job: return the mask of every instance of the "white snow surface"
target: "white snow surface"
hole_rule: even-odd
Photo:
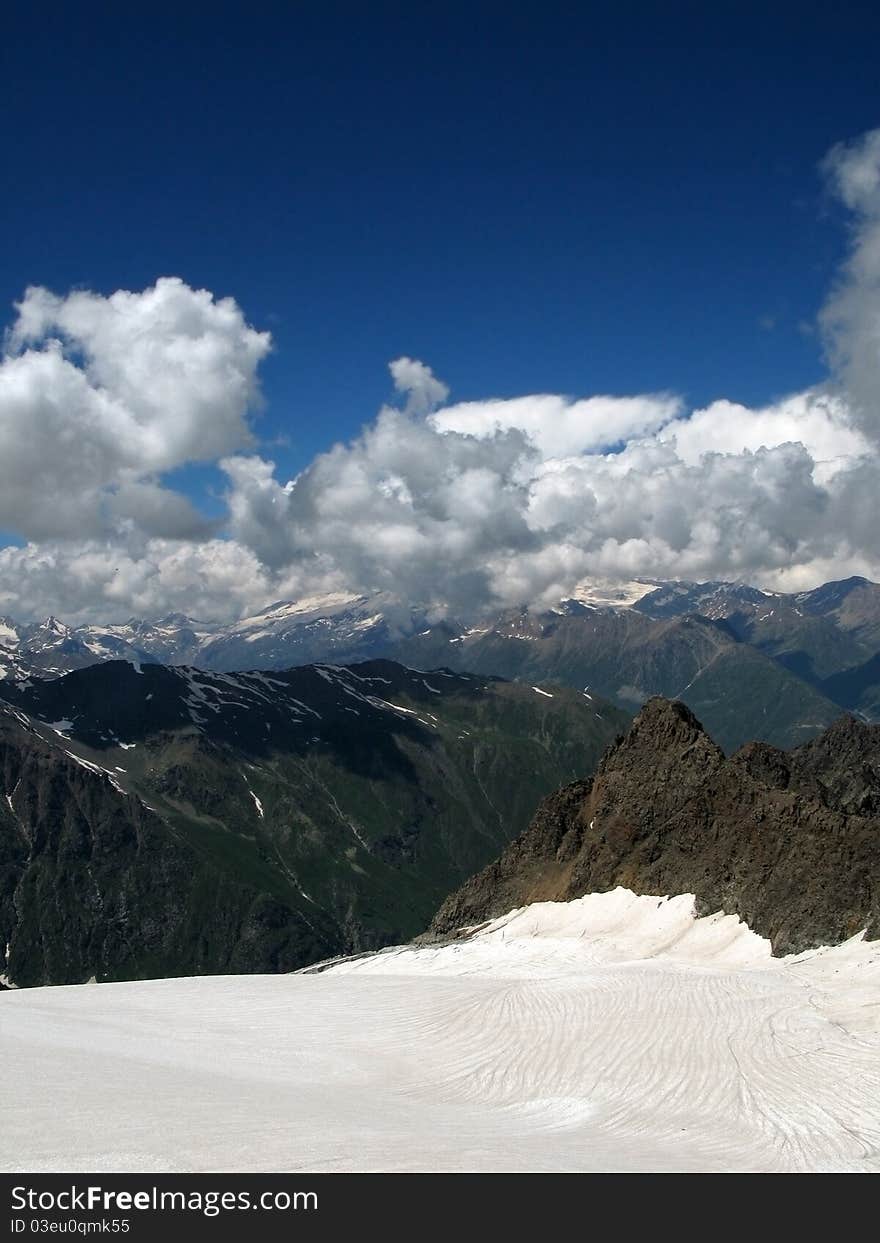
[[[610,582],[601,580],[585,579],[578,583],[572,594],[572,598],[584,604],[602,608],[608,607],[622,609],[630,607],[659,585],[655,582],[635,580],[624,582]]]
[[[4,1067],[4,1117],[0,1135],[0,1168],[13,1171],[662,1170],[867,1170],[880,1168],[880,944],[856,937],[842,945],[780,960],[771,957],[769,944],[731,915],[695,919],[693,897],[650,898],[619,889],[562,904],[541,903],[512,912],[459,941],[344,960],[321,973],[165,980],[122,984],[17,990],[0,996],[0,1061]]]
[[[0,620],[0,647],[10,649],[18,647],[20,642],[18,632],[4,620]]]

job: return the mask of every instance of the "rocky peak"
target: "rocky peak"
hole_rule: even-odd
[[[447,934],[457,926],[474,924],[535,900],[568,900],[621,885],[643,895],[696,894],[698,913],[733,912],[772,942],[775,953],[790,953],[843,940],[866,928],[869,936],[880,936],[880,727],[867,727],[852,718],[842,719],[816,740],[789,753],[753,742],[728,760],[685,705],[654,698],[645,705],[628,732],[605,753],[593,781],[558,792],[539,807],[532,825],[497,861],[449,898],[434,919],[433,932]]]
[[[853,814],[880,815],[880,726],[867,724],[848,715],[841,717],[824,733],[792,752],[792,760],[799,773],[807,773],[822,784],[826,799],[839,808]]]
[[[647,736],[665,742],[678,740],[690,745],[696,738],[708,736],[694,713],[681,701],[667,699],[660,696],[650,697],[635,718],[627,737],[631,740],[641,739]]]
[[[739,749],[732,758],[732,762],[756,780],[776,789],[785,789],[790,786],[792,778],[792,764],[789,754],[768,744],[760,742],[751,742]]]
[[[597,775],[601,778],[622,768],[635,772],[645,768],[655,771],[667,771],[674,766],[684,776],[684,764],[701,772],[724,761],[724,754],[709,736],[692,711],[684,703],[655,696],[648,700],[635,718],[630,728],[604,756]]]

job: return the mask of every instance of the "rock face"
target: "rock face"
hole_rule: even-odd
[[[336,929],[321,911],[307,916],[282,894],[252,883],[246,875],[218,865],[136,797],[123,794],[106,775],[85,767],[5,711],[0,711],[0,782],[9,793],[0,797],[0,931],[6,951],[0,971],[15,985],[82,982],[92,977],[105,979],[282,969],[307,963],[333,947]]]
[[[204,973],[290,970],[329,956],[399,943],[420,932],[444,896],[490,859],[527,825],[539,798],[598,759],[628,718],[611,705],[555,686],[545,690],[437,671],[427,674],[382,661],[352,667],[310,666],[274,674],[219,674],[112,661],[23,686],[0,682],[0,976],[23,985]]]
[[[695,893],[700,915],[719,910],[739,915],[755,931],[769,938],[777,955],[842,941],[866,927],[869,938],[880,936],[880,729],[845,716],[815,740],[788,753],[762,743],[748,744],[728,759],[685,705],[657,698],[649,700],[629,730],[607,750],[593,779],[573,783],[543,801],[530,827],[495,861],[446,900],[433,920],[431,934],[445,935],[462,926],[476,924],[534,900],[567,900],[622,885],[641,894]]]

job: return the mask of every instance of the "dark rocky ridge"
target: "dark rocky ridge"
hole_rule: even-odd
[[[775,954],[786,954],[844,940],[866,927],[869,938],[880,936],[880,729],[845,716],[819,737],[789,753],[761,743],[748,744],[728,759],[685,705],[657,698],[648,701],[630,729],[607,750],[593,779],[571,784],[543,801],[530,827],[496,860],[443,902],[431,926],[431,935],[444,935],[537,900],[568,900],[621,885],[641,894],[695,893],[700,915],[720,910],[739,915],[755,931],[770,939]]]

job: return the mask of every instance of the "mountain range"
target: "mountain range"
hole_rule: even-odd
[[[39,984],[191,973],[279,971],[409,940],[435,919],[435,934],[541,897],[569,898],[621,884],[643,893],[694,891],[706,908],[734,911],[783,949],[837,939],[877,919],[874,852],[880,803],[880,725],[871,724],[880,703],[880,586],[852,579],[793,595],[774,595],[739,583],[637,584],[615,595],[591,590],[541,613],[518,608],[468,625],[379,596],[283,602],[226,627],[173,615],[157,621],[70,628],[56,618],[23,626],[0,622],[0,942],[7,947],[0,983]]]
[[[342,593],[313,599],[278,602],[251,616],[229,624],[200,621],[175,612],[153,622],[135,618],[119,624],[69,626],[54,616],[41,622],[21,625],[9,618],[0,618],[0,678],[15,679],[24,676],[57,676],[101,661],[124,659],[139,663],[194,666],[226,672],[248,669],[278,669],[319,661],[350,663],[388,653],[401,635],[410,633],[427,624],[423,610],[406,608],[389,595],[357,596]]]
[[[857,577],[794,595],[771,594],[743,584],[662,584],[625,607],[605,607],[573,600],[540,614],[523,609],[479,625],[462,627],[447,622],[398,643],[398,657],[410,663],[429,665],[443,658],[452,667],[494,672],[502,676],[535,680],[550,677],[572,686],[589,686],[633,712],[654,694],[683,701],[692,708],[727,752],[755,739],[790,748],[821,732],[846,709],[870,720],[880,719],[880,586]]]
[[[530,682],[552,681],[602,694],[630,714],[654,694],[687,702],[727,752],[752,739],[790,748],[818,734],[846,710],[870,721],[880,720],[880,585],[852,577],[807,592],[780,594],[732,583],[633,584],[614,593],[585,587],[578,596],[544,612],[520,608],[465,623],[426,608],[405,605],[389,595],[355,596],[343,594],[296,602],[278,602],[258,614],[224,626],[173,615],[156,622],[135,620],[114,625],[69,627],[55,618],[25,626],[0,621],[0,674],[8,683],[55,676],[105,660],[186,665],[223,672],[250,669],[276,670],[313,662],[344,664],[381,657],[421,668],[442,667]]]
[[[626,724],[627,714],[601,698],[559,687],[536,687],[438,670],[427,675],[384,660],[349,666],[312,665],[281,672],[222,673],[109,660],[56,678],[0,682],[0,940],[6,947],[5,980],[24,985],[201,973],[290,970],[320,958],[404,941],[422,930],[444,896],[525,828],[540,797],[596,764],[603,749]]]

